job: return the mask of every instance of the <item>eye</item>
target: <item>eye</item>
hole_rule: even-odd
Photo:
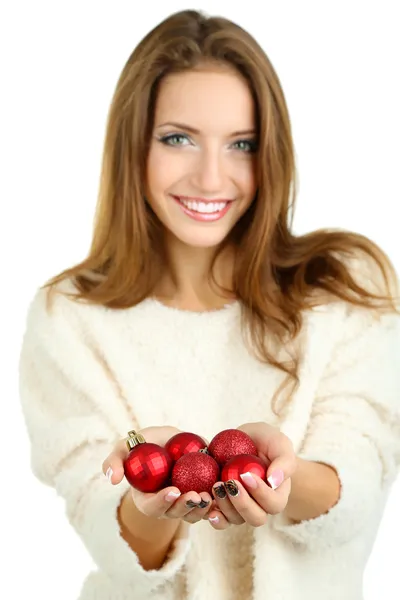
[[[170,134],[159,138],[159,141],[167,145],[174,146],[179,146],[184,145],[178,141],[181,140],[187,140],[188,142],[188,138],[186,135],[180,134]]]
[[[244,151],[246,153],[253,153],[257,151],[258,145],[256,141],[254,140],[239,140],[233,144],[237,146],[240,145],[239,149],[240,151]]]

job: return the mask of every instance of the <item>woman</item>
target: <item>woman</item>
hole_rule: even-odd
[[[278,77],[262,49],[250,35],[225,18],[208,18],[195,11],[184,11],[170,16],[141,41],[124,67],[113,98],[107,128],[96,222],[90,254],[82,263],[61,273],[37,292],[29,310],[20,363],[21,400],[31,441],[33,473],[65,499],[67,516],[99,567],[84,583],[80,599],[175,599],[361,599],[363,573],[400,460],[399,419],[400,375],[395,361],[400,347],[396,273],[385,254],[373,242],[356,233],[324,230],[297,237],[291,230],[291,211],[295,197],[295,163],[289,116]],[[139,430],[147,441],[163,445],[178,431],[194,431],[209,441],[219,430],[238,428],[252,436],[260,455],[269,461],[267,482],[245,473],[239,481],[217,481],[212,493],[182,492],[174,485],[146,495],[130,487],[124,476],[123,461],[128,451],[125,441],[128,430]]]

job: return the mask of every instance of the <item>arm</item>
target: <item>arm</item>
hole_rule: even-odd
[[[349,541],[382,511],[387,494],[398,472],[400,461],[400,332],[398,315],[385,315],[378,318],[370,311],[363,309],[352,309],[344,319],[342,337],[321,380],[314,403],[307,433],[299,453],[299,471],[293,481],[293,495],[284,513],[275,517],[275,527],[296,542],[321,546],[331,546]],[[335,472],[340,486],[338,494]],[[328,486],[322,497],[325,482]]]
[[[46,313],[44,290],[39,290],[30,307],[20,357],[20,398],[31,446],[31,464],[33,472],[42,482],[54,488],[64,500],[68,519],[82,540],[98,567],[113,583],[116,589],[124,587],[134,589],[138,600],[149,597],[155,588],[168,582],[172,585],[177,572],[184,563],[188,549],[188,542],[179,527],[160,570],[146,571],[140,563],[139,557],[121,533],[118,509],[130,486],[124,478],[119,485],[111,486],[101,471],[102,462],[113,450],[116,442],[134,425],[138,429],[118,392],[118,387],[108,374],[100,355],[86,341],[78,306],[65,297],[56,296],[51,314]],[[134,530],[135,523],[122,508],[119,512],[125,525]]]
[[[160,569],[164,563],[170,549],[171,544],[176,535],[181,521],[170,519],[157,519],[146,516],[137,509],[133,501],[132,495],[128,492],[124,496],[119,506],[117,515],[122,537],[138,557],[139,562],[146,571],[154,569]]]
[[[328,512],[338,502],[340,495],[340,481],[337,473],[334,468],[328,465],[312,461],[308,461],[297,457],[297,469],[291,479],[291,491],[287,505],[285,510],[286,514],[291,521],[296,522],[313,519]]]

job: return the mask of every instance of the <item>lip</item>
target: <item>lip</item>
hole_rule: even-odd
[[[216,203],[227,202],[231,202],[234,200],[230,198],[223,198],[209,199],[198,197],[193,197],[181,195],[173,195],[174,198],[187,200],[188,201],[193,201],[207,203]]]
[[[182,211],[188,216],[194,220],[200,222],[214,222],[219,220],[223,218],[226,214],[230,208],[232,204],[232,200],[223,201],[227,203],[224,209],[216,213],[201,213],[193,211],[186,207],[180,200],[180,198],[186,199],[188,198],[184,196],[180,196],[170,195],[175,201]],[[222,202],[221,200],[218,202]]]

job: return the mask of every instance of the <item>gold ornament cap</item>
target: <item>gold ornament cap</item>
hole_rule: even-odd
[[[147,443],[143,435],[139,433],[134,430],[132,430],[128,432],[128,436],[126,440],[126,443],[128,450],[131,450],[138,445],[143,443]]]

